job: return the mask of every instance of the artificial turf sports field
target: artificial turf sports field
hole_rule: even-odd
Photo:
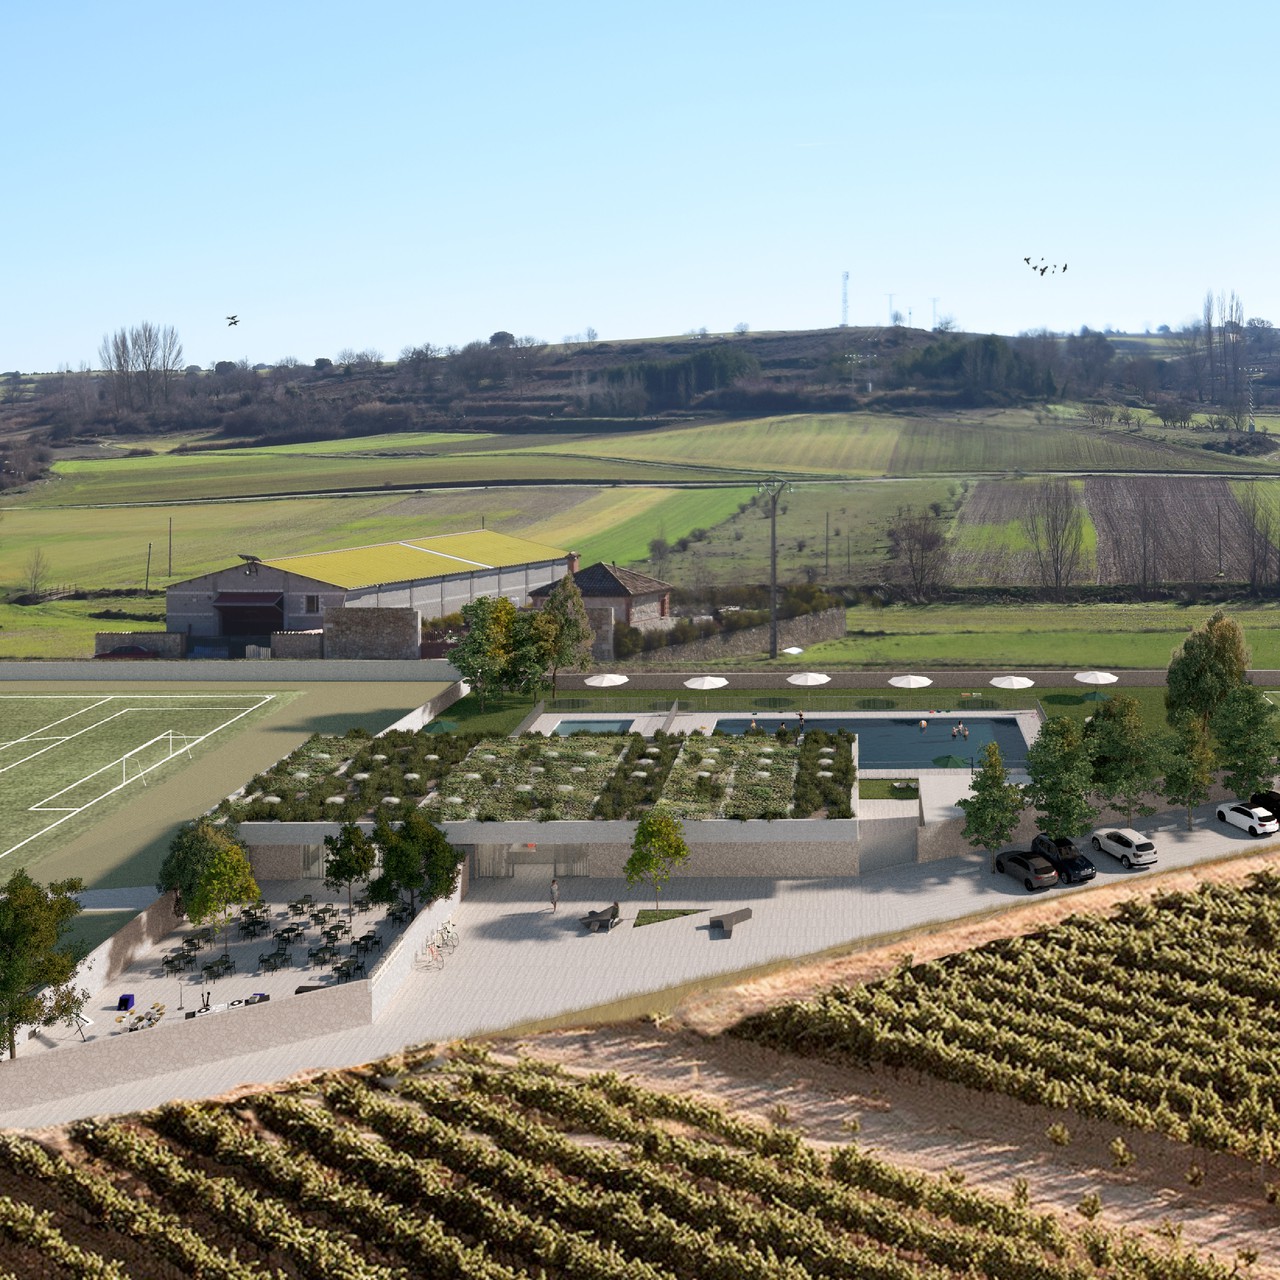
[[[316,732],[341,733],[356,726],[377,733],[444,688],[442,684],[419,682],[330,683],[242,686],[221,683],[112,685],[98,682],[40,683],[10,681],[0,684],[0,884],[21,866],[43,883],[71,876],[81,877],[91,889],[153,885],[173,832],[181,823],[200,814]]]

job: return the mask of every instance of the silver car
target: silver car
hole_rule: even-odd
[[[1154,865],[1157,861],[1157,852],[1151,839],[1132,829],[1122,828],[1096,832],[1091,839],[1092,847],[1098,851],[1104,851],[1117,858],[1126,869]]]

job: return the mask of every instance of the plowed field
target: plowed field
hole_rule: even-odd
[[[960,509],[955,522],[950,559],[950,574],[953,581],[967,585],[1010,585],[1035,583],[1036,566],[1023,526],[1024,517],[1035,490],[1035,481],[979,481]]]
[[[1085,486],[1086,505],[1097,530],[1098,582],[1107,583],[1154,584],[1162,582],[1210,581],[1221,571],[1228,580],[1247,580],[1249,567],[1247,557],[1250,527],[1227,481],[1213,478],[1134,477],[1090,477]]]

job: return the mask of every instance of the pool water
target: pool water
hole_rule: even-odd
[[[621,734],[630,732],[633,722],[633,716],[619,719],[601,719],[579,720],[563,719],[555,726],[554,733],[560,736],[567,736],[573,733],[584,731],[595,733]]]
[[[967,721],[962,715],[939,716],[927,714],[911,717],[831,717],[805,715],[804,727],[834,732],[843,729],[858,736],[858,756],[861,769],[964,767],[976,766],[987,743],[996,741],[1005,767],[1022,769],[1026,762],[1026,742],[1015,718],[979,716]],[[781,724],[793,730],[799,722],[795,713],[786,715],[759,715],[753,718],[756,727],[772,734]],[[753,725],[751,717],[719,717],[715,727],[727,733],[741,734]],[[950,736],[953,727],[962,723],[970,730],[968,738]],[[953,756],[962,763],[950,765],[936,763],[944,756]]]

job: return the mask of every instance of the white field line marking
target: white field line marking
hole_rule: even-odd
[[[13,740],[9,743],[5,744],[6,748],[30,740],[41,740],[41,735],[45,734],[50,730],[78,716],[102,706],[111,701],[119,695],[107,695],[89,703],[66,716],[52,721],[33,730],[29,733]],[[59,695],[65,697],[71,695]]]
[[[153,711],[163,709],[167,711],[198,710],[204,711],[209,708],[197,706],[184,706],[179,702],[168,705],[163,708],[134,706],[127,705],[130,700],[126,695],[112,695],[81,711],[94,710],[110,701],[123,701],[127,704],[119,710],[80,728],[62,738],[34,738],[31,734],[15,741],[20,744],[31,740],[50,743],[0,767],[0,774],[26,763],[66,741],[99,728],[113,720],[131,713]],[[53,723],[57,724],[73,718],[83,712],[78,712]],[[248,709],[252,710],[261,705],[261,701]],[[268,698],[272,698],[276,695],[264,695]],[[172,697],[182,697],[182,695],[173,695]]]
[[[50,803],[103,773],[114,770],[117,764],[121,765],[121,787],[131,781],[142,780],[146,786],[144,775],[184,751],[190,759],[190,745],[201,741],[200,737],[180,734],[168,729],[99,769],[29,807],[28,812],[78,812],[82,806],[57,806]],[[139,767],[131,777],[128,772],[128,766],[131,759],[158,743],[168,742],[169,754],[146,767]],[[174,743],[175,738],[180,739],[183,745],[175,750]]]
[[[40,837],[104,799],[130,784],[126,781],[115,785],[105,792],[78,808],[65,813],[47,826],[20,841],[14,845],[0,852],[0,859],[20,849],[32,841]],[[275,699],[276,695],[272,694],[261,695],[254,704],[244,709],[230,719],[217,726],[205,734],[188,740],[187,750],[193,744],[201,743],[221,730],[226,728],[233,724],[243,717],[264,706]],[[120,766],[125,757],[119,757],[111,764]],[[57,797],[51,796],[46,799],[53,799]],[[95,776],[99,770],[89,776]],[[82,777],[81,782],[87,780]],[[154,765],[150,768],[158,767]]]

